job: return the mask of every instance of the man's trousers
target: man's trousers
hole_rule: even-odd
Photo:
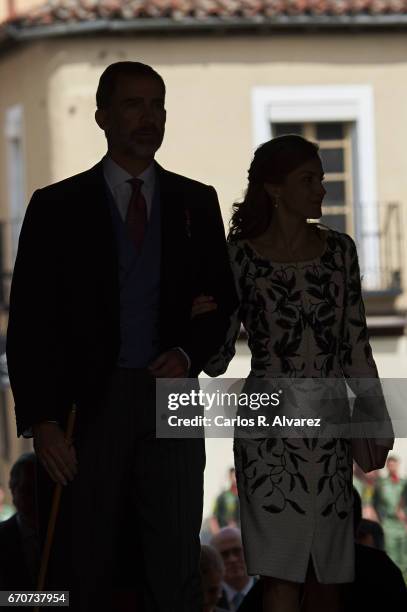
[[[144,370],[117,369],[106,383],[99,399],[79,407],[73,436],[78,462],[78,472],[73,481],[63,488],[61,502],[45,589],[70,590],[71,610],[86,612],[96,609],[116,612],[116,607],[109,603],[117,590],[135,590],[145,612],[202,612],[202,603],[199,570],[199,534],[202,516],[203,490],[203,475],[205,464],[204,439],[155,439],[155,380]],[[40,464],[38,468],[38,495],[40,519],[40,538],[44,541],[54,484]]]

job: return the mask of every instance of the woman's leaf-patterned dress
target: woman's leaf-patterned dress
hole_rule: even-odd
[[[234,355],[241,322],[246,330],[251,356],[251,370],[248,378],[347,378],[378,377],[368,338],[356,247],[350,236],[331,230],[319,229],[327,232],[324,253],[319,257],[308,261],[293,263],[276,263],[259,255],[247,240],[229,243],[230,258],[240,299],[240,307],[233,315],[227,339],[219,353],[206,364],[205,372],[211,376],[223,374]],[[354,559],[352,461],[350,441],[344,438],[234,438],[234,451],[241,511],[242,536],[249,574],[269,576],[303,583],[311,554],[318,580],[323,583],[343,583],[354,581]]]

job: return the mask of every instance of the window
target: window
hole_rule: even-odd
[[[25,174],[23,130],[23,109],[21,105],[16,105],[6,109],[5,120],[5,129],[7,160],[7,173],[9,208],[9,219],[11,230],[11,252],[12,264],[14,264],[15,257],[17,252],[18,240],[24,214],[26,203]]]
[[[7,174],[7,185],[8,205],[7,210],[2,212],[5,217],[0,222],[0,309],[7,309],[10,288],[11,274],[17,252],[18,241],[26,204],[25,170],[23,110],[22,105],[15,105],[6,109],[5,116],[4,132],[6,148]]]

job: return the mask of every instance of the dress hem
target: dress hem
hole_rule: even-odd
[[[248,576],[255,576],[275,578],[282,580],[285,580],[289,582],[293,582],[299,584],[305,584],[305,577],[301,580],[297,579],[293,579],[287,578],[287,574],[283,575],[277,575],[271,570],[267,570],[251,569],[247,569]],[[355,575],[353,575],[353,580],[345,580],[332,582],[322,581],[318,581],[319,584],[324,584],[328,585],[335,584],[352,584],[355,580]]]

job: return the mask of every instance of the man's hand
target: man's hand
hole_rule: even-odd
[[[188,375],[188,364],[187,359],[181,350],[173,349],[161,354],[157,359],[152,362],[148,368],[152,375],[158,378],[186,378]]]
[[[72,480],[76,474],[78,464],[74,447],[71,441],[66,440],[62,429],[58,424],[47,421],[35,424],[32,428],[34,439],[34,448],[38,458],[52,480],[56,483],[67,485],[67,479]]]
[[[217,309],[217,305],[214,300],[213,296],[209,296],[202,294],[195,298],[192,305],[191,318],[192,319],[201,314],[205,314],[209,312],[213,311]]]

